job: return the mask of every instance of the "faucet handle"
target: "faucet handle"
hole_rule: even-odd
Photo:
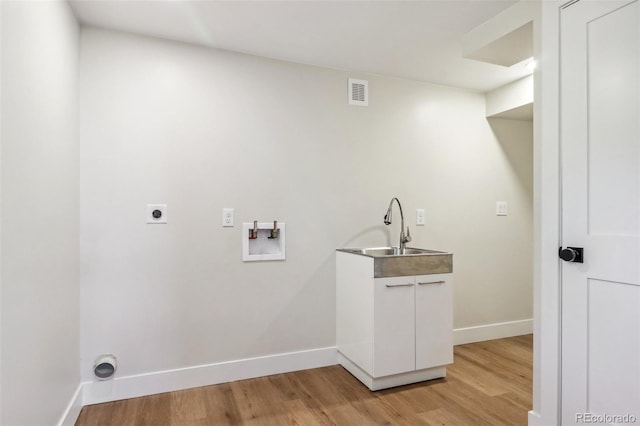
[[[407,225],[407,232],[405,238],[405,242],[410,242],[412,241],[409,228]]]

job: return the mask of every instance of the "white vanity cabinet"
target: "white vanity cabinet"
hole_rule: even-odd
[[[374,268],[375,258],[337,251],[336,261],[337,275],[337,344],[340,364],[371,389],[375,390],[442,377],[446,376],[446,365],[453,362],[452,325],[453,318],[452,299],[452,272],[442,273],[385,277],[375,277]],[[448,253],[449,259],[449,271],[451,258]]]

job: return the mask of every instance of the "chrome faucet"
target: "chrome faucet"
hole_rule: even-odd
[[[396,201],[398,205],[400,211],[401,219],[401,227],[399,249],[401,254],[404,253],[406,243],[411,241],[411,235],[410,237],[409,227],[407,227],[406,236],[404,230],[404,220],[402,207],[400,202],[397,197],[393,197],[389,205],[388,209],[384,218],[384,224],[389,226],[392,222],[392,206],[394,201]]]

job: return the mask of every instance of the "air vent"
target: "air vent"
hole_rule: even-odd
[[[368,81],[365,80],[351,79],[351,77],[348,81],[349,87],[349,104],[351,105],[368,106]]]

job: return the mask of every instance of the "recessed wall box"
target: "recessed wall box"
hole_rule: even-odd
[[[258,261],[285,260],[285,250],[286,224],[282,222],[269,222],[261,223],[256,221],[252,223],[243,223],[242,239],[243,243],[243,261]]]

